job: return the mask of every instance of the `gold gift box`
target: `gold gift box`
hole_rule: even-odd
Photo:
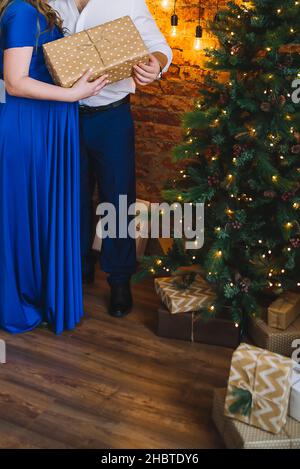
[[[215,300],[215,295],[209,284],[198,275],[189,288],[182,290],[178,288],[174,282],[174,277],[159,278],[155,279],[155,288],[156,292],[160,297],[165,306],[167,307],[171,314],[175,314],[198,311],[202,308],[209,306]]]
[[[133,66],[139,63],[149,63],[149,52],[139,32],[130,17],[127,16],[46,44],[43,47],[46,64],[55,83],[61,87],[70,88],[89,70],[93,67],[94,71],[91,77],[91,82],[104,74],[108,74],[108,82],[113,83],[131,77],[132,75]]]
[[[287,419],[289,401],[291,386],[291,381],[294,364],[292,360],[277,354],[244,343],[240,345],[233,355],[232,360],[225,405],[225,415],[229,417],[250,425],[275,434],[279,433],[285,426]]]
[[[248,333],[254,344],[259,347],[288,357],[291,357],[297,346],[297,343],[300,339],[300,316],[285,330],[282,330],[270,327],[263,316],[263,318],[256,318],[252,317],[249,318]]]
[[[268,324],[270,327],[285,330],[295,321],[300,314],[300,295],[296,293],[290,292],[285,292],[282,296],[272,303],[268,309]]]
[[[300,422],[288,417],[285,427],[276,435],[249,425],[245,423],[229,418],[224,415],[224,405],[226,394],[226,389],[216,389],[214,395],[212,417],[216,427],[223,439],[227,449],[300,449]]]

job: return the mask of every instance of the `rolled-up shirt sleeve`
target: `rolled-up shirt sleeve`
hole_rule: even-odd
[[[172,50],[168,44],[164,36],[158,27],[144,0],[133,0],[132,5],[133,10],[131,15],[135,24],[141,35],[146,45],[151,53],[155,52],[159,52],[163,54],[167,57],[168,61],[167,65],[164,67],[163,72],[166,72],[169,68],[172,62],[173,56]]]

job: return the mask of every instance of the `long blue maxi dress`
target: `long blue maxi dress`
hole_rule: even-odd
[[[0,327],[14,334],[31,330],[44,321],[49,322],[58,335],[64,330],[74,328],[83,315],[81,276],[79,200],[80,195],[78,103],[42,101],[10,96],[6,93],[6,103],[0,104]],[[57,27],[49,30],[45,17],[24,0],[13,0],[6,9],[0,21],[0,74],[3,78],[3,53],[4,49],[33,46],[34,50],[30,68],[30,77],[48,83],[53,82],[46,68],[41,45],[63,36]]]

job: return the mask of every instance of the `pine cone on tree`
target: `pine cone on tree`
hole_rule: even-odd
[[[271,190],[267,191],[265,191],[264,194],[265,197],[270,198],[272,199],[276,197],[276,192]]]
[[[271,108],[271,104],[268,102],[263,102],[260,107],[263,112],[270,112]]]
[[[298,144],[293,146],[292,145],[291,152],[294,154],[299,154],[300,152],[300,144]]]
[[[227,104],[228,100],[228,96],[224,93],[221,93],[220,96],[219,102],[222,106],[223,105]]]
[[[220,181],[218,176],[216,175],[211,175],[213,176],[208,176],[208,185],[211,187],[216,186],[218,185]]]
[[[292,192],[285,192],[281,197],[283,201],[288,201],[293,197],[294,193]]]
[[[239,223],[241,222],[234,220],[236,221],[233,221],[231,225],[234,228],[232,229],[239,230],[242,228],[242,223]]]
[[[243,278],[239,283],[240,290],[244,293],[248,293],[251,285],[251,280],[248,278]]]
[[[290,240],[292,247],[296,249],[300,247],[300,238],[298,237],[294,238],[291,238]]]
[[[233,147],[233,155],[236,157],[240,156],[241,152],[242,154],[243,147],[241,145],[237,144],[236,143]]]
[[[279,100],[278,101],[280,106],[283,107],[286,103],[286,97],[284,95],[280,95],[282,96],[279,96]]]
[[[300,145],[300,132],[294,132],[294,134],[293,134],[295,139],[298,145],[299,143]]]
[[[231,47],[231,51],[232,55],[236,55],[240,53],[242,49],[242,45],[241,44],[237,44]]]

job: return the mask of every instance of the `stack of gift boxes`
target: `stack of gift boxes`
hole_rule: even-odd
[[[287,292],[270,305],[264,318],[250,318],[248,330],[252,342],[259,347],[243,344],[233,353],[230,375],[227,389],[216,390],[214,395],[213,412],[213,419],[217,428],[222,436],[227,448],[252,449],[287,449],[300,448],[300,365],[295,360],[300,360],[300,353],[296,353],[300,346],[300,295],[293,292]]]
[[[227,448],[234,449],[293,449],[300,448],[300,366],[290,359],[278,354],[246,344],[241,344],[233,355],[229,380],[227,389],[216,390],[214,395],[213,412],[212,416],[215,424],[224,441]]]
[[[230,318],[222,317],[204,320],[199,312],[203,308],[208,308],[214,303],[215,295],[209,284],[198,274],[195,279],[188,288],[180,289],[178,286],[176,277],[159,278],[155,279],[155,289],[162,301],[162,305],[158,310],[158,323],[157,332],[159,336],[169,338],[229,347],[237,347],[240,341],[240,329],[238,325],[234,324]]]
[[[257,346],[268,350],[277,353],[290,357],[292,356],[296,349],[300,347],[300,295],[293,292],[286,292],[279,297],[275,302],[271,304],[265,317],[259,318],[250,318],[248,328],[249,335],[253,343]]]
[[[199,312],[202,308],[210,308],[214,303],[215,295],[209,284],[199,274],[189,288],[181,289],[178,285],[178,279],[174,277],[159,278],[155,280],[155,290],[163,302],[158,311],[158,336],[237,348],[233,355],[228,388],[215,390],[213,408],[213,420],[223,439],[227,448],[245,449],[300,448],[300,364],[296,364],[297,352],[294,347],[300,348],[300,295],[289,291],[284,294],[270,306],[265,318],[251,318],[248,329],[252,345],[244,343],[240,345],[240,331],[230,318],[215,318],[207,321],[202,318]]]

